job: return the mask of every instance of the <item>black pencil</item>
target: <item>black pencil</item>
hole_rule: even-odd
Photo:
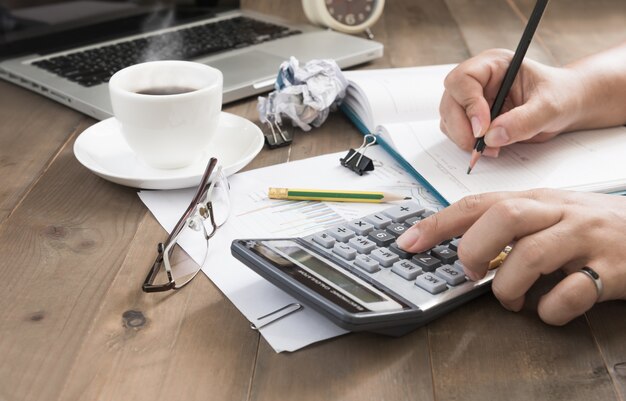
[[[549,0],[538,0],[535,5],[513,57],[491,108],[490,118],[492,122],[500,113],[505,100],[515,79],[532,39],[538,25]],[[483,135],[476,140],[467,172],[468,175],[474,167],[480,157],[486,146]]]

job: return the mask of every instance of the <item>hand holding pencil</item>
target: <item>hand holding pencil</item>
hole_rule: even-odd
[[[531,15],[515,52],[507,69],[501,84],[491,107],[490,116],[491,122],[501,113],[505,100],[508,96],[512,85],[516,78],[535,31],[540,21],[549,0],[537,0],[536,4]],[[467,172],[469,174],[485,149],[486,145],[484,136],[480,136],[476,140]]]
[[[460,64],[446,78],[445,89],[440,106],[442,131],[461,148],[468,151],[474,150],[477,139],[482,137],[486,146],[482,154],[489,157],[498,157],[501,147],[522,141],[543,142],[562,132],[578,127],[580,111],[580,97],[584,90],[580,77],[580,72],[570,67],[559,68],[543,65],[526,57],[521,64],[506,96],[502,94],[501,110],[497,112],[495,100],[505,81],[505,77],[512,64],[514,53],[508,50],[491,49]]]

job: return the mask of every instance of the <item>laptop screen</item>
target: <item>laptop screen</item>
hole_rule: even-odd
[[[0,60],[16,55],[34,53],[45,54],[134,34],[160,29],[209,17],[216,13],[239,7],[239,0],[196,0],[192,3],[179,0],[165,3],[161,0],[137,1],[120,0],[116,1],[86,0],[71,1],[49,0],[1,0],[0,5]]]

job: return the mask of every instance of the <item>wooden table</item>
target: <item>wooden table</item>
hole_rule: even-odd
[[[369,334],[352,334],[317,344],[294,353],[276,354],[204,274],[197,277],[186,289],[174,294],[144,294],[139,288],[155,253],[155,245],[167,235],[132,190],[100,179],[79,164],[71,151],[75,138],[95,120],[13,85],[0,81],[0,391],[0,400],[542,400],[626,400],[626,302],[605,302],[564,327],[550,327],[540,322],[531,306],[516,314],[505,311],[491,295],[486,295],[399,339]],[[387,0],[384,16],[372,30],[385,45],[385,57],[361,68],[382,68],[459,62],[490,47],[515,47],[534,2],[530,0]],[[561,65],[626,39],[626,2],[622,0],[552,0],[528,55],[545,63]],[[343,150],[359,145],[362,138],[342,114],[334,114],[323,127],[307,134],[298,133],[291,147],[262,152],[247,169]],[[244,6],[304,21],[299,1],[244,1]],[[223,109],[258,122],[254,98],[227,105]]]

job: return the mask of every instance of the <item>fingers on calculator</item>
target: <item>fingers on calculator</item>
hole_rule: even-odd
[[[396,239],[415,223],[434,213],[415,202],[410,201],[396,205],[384,210],[344,224],[334,226],[303,238],[332,259],[338,260],[371,275],[373,279],[381,279],[388,285],[396,280],[387,273],[380,273],[387,270],[402,280],[412,282],[418,288],[431,294],[438,294],[467,281],[462,265],[457,256],[459,237],[447,240],[424,252],[414,253],[404,251],[396,243]]]
[[[397,245],[396,239],[414,224],[434,213],[413,201],[407,201],[361,218],[325,228],[313,234],[298,238],[276,239],[250,239],[234,240],[232,247],[233,255],[255,271],[292,295],[302,303],[311,306],[345,329],[353,331],[371,331],[384,334],[402,335],[432,320],[489,289],[494,273],[490,272],[482,279],[475,282],[468,279],[457,256],[460,238],[452,238],[420,253],[407,252]]]

